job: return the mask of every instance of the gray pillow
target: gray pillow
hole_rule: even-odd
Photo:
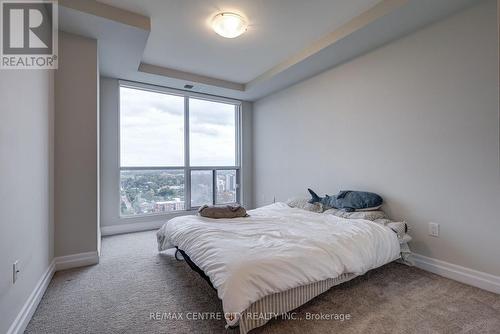
[[[327,214],[331,214],[340,217],[350,219],[362,219],[366,220],[375,221],[376,219],[380,219],[387,218],[386,214],[382,211],[381,210],[369,211],[365,211],[347,212],[343,210],[335,209],[329,209],[325,211],[322,213]]]
[[[290,206],[290,207],[302,209],[308,211],[319,213],[321,213],[325,210],[322,203],[312,203],[312,204],[308,202],[308,199],[304,198],[291,198],[286,201],[286,204]]]

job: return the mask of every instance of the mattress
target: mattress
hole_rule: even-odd
[[[222,303],[228,326],[233,326],[239,323],[244,329],[248,322],[244,312],[268,296],[285,293],[301,287],[316,284],[348,275],[353,277],[399,258],[400,247],[396,234],[390,229],[380,224],[364,220],[346,219],[330,215],[324,215],[290,207],[284,203],[276,203],[261,208],[249,211],[250,217],[231,219],[210,219],[197,216],[176,217],[165,224],[157,233],[159,250],[175,247],[181,248],[209,279],[215,288]],[[305,302],[302,297],[298,302]]]

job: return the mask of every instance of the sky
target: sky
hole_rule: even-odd
[[[121,167],[130,167],[184,166],[184,100],[183,96],[178,96],[136,89],[120,87],[120,145]],[[191,98],[189,102],[190,118],[190,166],[235,166],[235,109],[234,105]]]

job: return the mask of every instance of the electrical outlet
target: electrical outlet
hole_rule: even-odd
[[[19,260],[16,260],[13,264],[13,284],[15,284],[18,278],[19,272],[20,274],[19,265]]]
[[[429,222],[428,227],[428,233],[430,236],[439,237],[439,224],[431,222]]]

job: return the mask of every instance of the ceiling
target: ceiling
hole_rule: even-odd
[[[130,0],[99,0],[101,2],[150,17],[151,21],[151,30],[141,62],[240,83],[249,82],[278,63],[307,46],[373,6],[379,0],[317,0],[313,1],[295,0],[240,0],[236,1],[202,0],[181,1],[177,0],[148,0],[144,1]],[[241,14],[248,19],[249,26],[248,31],[236,39],[226,39],[216,34],[209,25],[210,19],[220,11],[233,11]]]
[[[195,85],[192,91],[244,100],[254,101],[358,56],[483,0],[259,0],[140,0],[59,0],[59,30],[97,39],[99,44],[100,74],[105,76],[181,89],[187,84]],[[219,11],[234,11],[246,17],[249,23],[248,31],[238,38],[226,39],[214,34],[209,25],[210,19]]]

